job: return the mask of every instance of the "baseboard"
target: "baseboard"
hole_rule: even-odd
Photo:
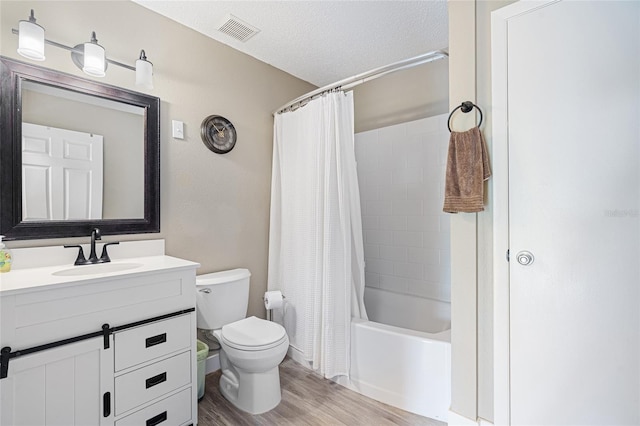
[[[205,369],[205,374],[209,374],[216,371],[220,369],[219,353],[217,352],[208,356],[206,360]]]
[[[475,421],[461,415],[450,410],[449,409],[448,418],[448,426],[479,426],[480,422]]]

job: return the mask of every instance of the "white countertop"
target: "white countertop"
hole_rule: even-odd
[[[92,273],[84,275],[68,276],[58,276],[53,273],[76,268],[81,272],[85,267],[88,272],[93,265],[74,266],[72,264],[13,270],[8,273],[0,274],[0,296],[5,296],[42,290],[57,287],[61,287],[85,283],[100,282],[122,276],[128,276],[132,277],[147,273],[161,271],[174,271],[186,269],[196,269],[201,264],[164,255],[130,258],[109,262],[114,265],[123,264],[140,264],[134,268],[118,271],[103,273]]]
[[[126,276],[133,277],[145,274],[162,271],[175,271],[187,269],[195,269],[199,267],[199,263],[164,255],[164,243],[161,239],[143,243],[136,242],[128,243],[124,242],[119,246],[113,246],[112,261],[104,264],[73,266],[73,260],[77,254],[77,249],[70,250],[59,247],[24,249],[18,249],[14,250],[14,266],[19,266],[6,273],[0,273],[0,296],[8,296],[53,288],[100,282],[118,277]],[[54,258],[63,258],[58,253],[64,254],[64,264],[56,260],[55,265],[47,264]],[[122,267],[127,269],[106,272],[100,271],[103,267],[116,269]],[[74,275],[56,275],[56,273],[69,273]],[[24,259],[21,263],[15,262],[18,258]],[[49,262],[44,262],[42,258],[46,258]]]

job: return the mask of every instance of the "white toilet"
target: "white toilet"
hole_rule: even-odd
[[[236,407],[251,414],[260,414],[275,408],[281,400],[281,393],[278,366],[286,354],[289,344],[289,339],[283,327],[276,323],[254,317],[245,318],[248,303],[250,271],[246,269],[236,269],[196,276],[197,297],[197,328],[211,330],[221,345],[220,362],[222,373],[219,385],[222,395]]]

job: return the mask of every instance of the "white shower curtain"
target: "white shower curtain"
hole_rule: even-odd
[[[327,378],[349,374],[350,348],[350,325],[352,316],[366,319],[363,297],[364,285],[364,260],[360,203],[354,148],[353,93],[331,92],[311,101],[306,105],[292,112],[277,114],[275,118],[269,256],[268,289],[281,289],[286,298],[284,310],[274,312],[274,319],[283,322],[292,346],[299,351],[312,368]]]

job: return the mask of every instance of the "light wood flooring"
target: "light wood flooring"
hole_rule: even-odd
[[[198,426],[221,425],[239,426],[246,425],[344,425],[352,426],[361,425],[411,425],[445,426],[445,423],[413,414],[368,398],[313,373],[287,357],[280,366],[280,374],[282,393],[282,401],[275,409],[260,415],[251,415],[235,408],[221,395],[218,389],[220,371],[210,374],[206,378],[206,390],[204,398],[199,402]]]

